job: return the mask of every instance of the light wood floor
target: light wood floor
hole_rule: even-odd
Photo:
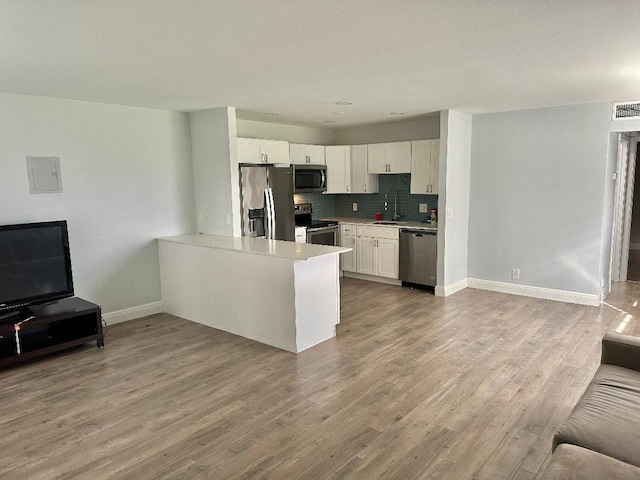
[[[0,479],[216,479],[239,478],[300,479],[534,479],[549,459],[552,436],[582,392],[599,362],[599,341],[604,333],[625,325],[625,333],[640,335],[638,296],[640,284],[619,284],[605,307],[593,308],[468,289],[445,299],[420,291],[345,278],[342,295],[342,321],[336,338],[296,355],[163,314],[110,327],[104,351],[90,345],[71,352],[0,372]]]

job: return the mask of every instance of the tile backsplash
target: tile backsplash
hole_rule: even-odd
[[[305,193],[301,194],[294,194],[294,203],[311,203],[313,207],[312,219],[319,219],[334,216],[334,195],[328,195],[320,193]]]
[[[391,192],[388,197],[388,210],[384,210],[385,195],[387,191],[395,192],[397,198],[398,212],[401,221],[420,221],[426,219],[430,213],[419,213],[419,203],[428,203],[428,209],[437,208],[438,195],[410,195],[410,174],[390,174],[379,176],[379,194],[322,194],[318,193],[304,194],[295,194],[295,203],[310,202],[313,206],[313,218],[316,219],[333,216],[375,219],[375,212],[381,212],[384,220],[390,220],[393,214],[394,204],[394,196]],[[358,212],[353,212],[352,203],[358,203]]]

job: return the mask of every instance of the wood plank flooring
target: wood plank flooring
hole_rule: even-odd
[[[624,333],[640,335],[640,284],[619,284],[600,309],[468,289],[443,300],[423,291],[345,278],[342,285],[342,320],[336,338],[296,355],[167,315],[154,316],[109,327],[103,351],[93,345],[0,372],[0,479],[13,479],[409,479],[535,479],[549,460],[552,436],[583,391],[599,362],[600,340],[604,332],[624,328]]]

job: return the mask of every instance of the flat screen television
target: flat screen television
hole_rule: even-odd
[[[24,309],[30,306],[73,296],[74,292],[68,234],[66,221],[45,222],[11,225],[0,225],[0,315],[3,311]]]

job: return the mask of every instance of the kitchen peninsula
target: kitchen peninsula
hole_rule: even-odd
[[[158,238],[162,295],[165,312],[292,352],[297,353],[335,336],[340,317],[339,255],[352,249],[245,237],[231,237],[197,234]]]

